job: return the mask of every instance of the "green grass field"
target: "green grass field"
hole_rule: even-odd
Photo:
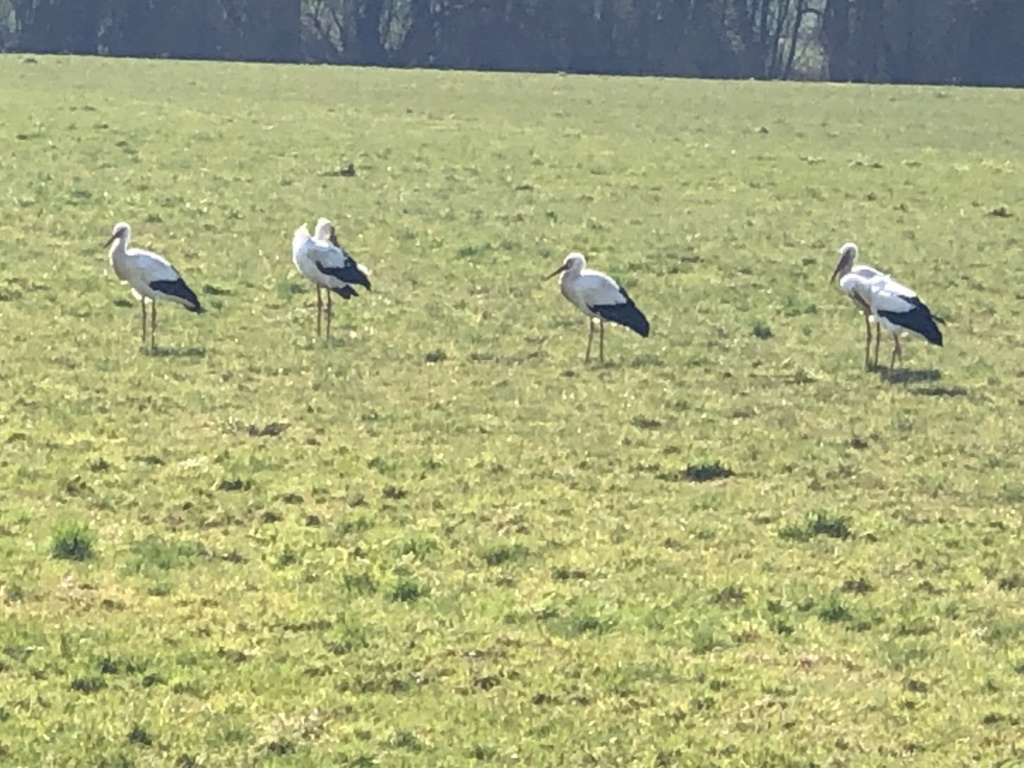
[[[25,766],[428,765],[614,766],[1012,766],[1024,761],[1024,466],[1021,224],[1024,207],[1024,94],[1013,91],[622,79],[0,56],[0,764]],[[863,322],[828,280],[841,243],[854,239],[866,261],[912,286],[948,322],[944,349],[908,341],[900,377],[863,371]],[[201,317],[164,305],[155,355],[141,345],[136,304],[112,273],[102,245],[119,219],[132,223],[135,244],[167,255],[211,310]],[[617,277],[652,321],[650,339],[609,328],[605,364],[583,364],[587,322],[543,278],[574,248]],[[315,338],[315,293],[291,265],[291,231],[329,215],[346,246],[373,270],[374,292],[337,306],[332,343]]]

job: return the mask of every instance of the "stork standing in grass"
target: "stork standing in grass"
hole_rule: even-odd
[[[625,326],[643,337],[649,336],[649,324],[647,319],[626,292],[609,276],[598,271],[587,269],[585,257],[581,253],[572,252],[564,260],[561,266],[544,279],[560,275],[559,283],[562,294],[588,317],[589,333],[587,350],[585,360],[590,361],[595,319],[600,327],[599,354],[600,362],[604,361],[603,345],[605,320]]]
[[[904,333],[938,346],[943,346],[943,336],[937,324],[946,322],[931,312],[914,291],[884,275],[868,278],[851,272],[840,279],[840,288],[847,293],[865,299],[879,327],[878,334],[883,330],[892,334],[894,343],[890,369],[894,369],[897,359],[902,360],[900,337]]]
[[[299,272],[317,287],[317,334],[321,334],[321,315],[325,313],[321,289],[327,289],[326,315],[326,338],[330,339],[330,326],[332,314],[332,293],[336,293],[346,300],[358,294],[351,285],[359,285],[371,290],[367,267],[354,261],[338,243],[333,225],[327,218],[320,218],[317,223],[314,236],[310,235],[305,223],[295,231],[292,245],[293,261]]]
[[[196,295],[188,286],[174,267],[163,257],[155,253],[141,249],[128,247],[131,236],[131,229],[127,223],[119,222],[114,226],[112,234],[104,247],[110,246],[110,262],[115,273],[120,280],[129,284],[135,297],[140,301],[142,324],[142,339],[145,344],[147,325],[146,298],[150,303],[151,315],[149,328],[151,349],[155,349],[156,315],[156,302],[167,301],[179,304],[191,312],[199,313],[204,311]]]
[[[858,281],[850,281],[844,286],[842,278],[849,274],[853,274],[867,281],[880,277],[889,278],[886,274],[879,271],[870,266],[856,263],[859,253],[857,246],[853,242],[848,242],[839,250],[840,258],[830,278],[830,282],[835,282],[839,277],[839,287],[853,302],[864,315],[866,335],[865,368],[870,370],[872,366],[870,357],[872,334],[872,325],[874,318],[870,307],[868,294],[861,295],[857,291],[857,287],[861,287],[862,283]],[[878,366],[878,350],[881,336],[879,332],[875,336],[875,343],[874,366]]]

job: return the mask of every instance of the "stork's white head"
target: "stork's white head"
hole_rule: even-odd
[[[116,241],[120,239],[126,247],[130,239],[131,233],[130,226],[124,222],[119,222],[113,227],[112,234],[104,246],[106,248]]]
[[[857,246],[851,242],[846,242],[839,251],[840,258],[830,278],[830,282],[834,281],[837,277],[841,277],[847,274],[855,264],[859,254]]]
[[[337,247],[340,247],[337,241],[335,227],[331,221],[325,217],[320,217],[317,222],[314,233],[314,238],[323,241],[328,241]]]
[[[333,230],[333,226],[330,220],[325,217],[320,217],[315,225],[314,236],[318,239],[326,239],[329,234]]]
[[[561,266],[544,279],[549,279],[562,273],[575,276],[579,274],[586,266],[586,260],[583,254],[579,252],[572,252],[565,257]]]

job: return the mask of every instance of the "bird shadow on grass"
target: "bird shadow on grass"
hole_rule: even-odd
[[[935,369],[923,369],[919,370],[907,369],[900,369],[892,370],[884,369],[879,372],[880,378],[887,383],[896,384],[919,384],[939,381],[942,377],[941,372]],[[969,394],[966,388],[959,386],[949,387],[937,385],[910,388],[910,392],[917,395],[936,397],[952,397],[965,396]]]
[[[931,387],[921,387],[912,389],[913,394],[934,397],[953,397],[966,396],[970,393],[966,388],[958,386],[954,387],[933,386]]]
[[[589,361],[584,361],[581,359],[580,363],[576,366],[564,369],[561,374],[564,377],[570,378],[591,373],[596,373],[598,374],[622,368],[624,364],[617,360],[610,360],[600,361],[595,358]]]
[[[153,357],[180,358],[203,358],[206,354],[205,348],[198,347],[178,348],[166,348],[158,347],[154,349],[147,349],[146,354]]]
[[[934,382],[942,379],[942,372],[936,369],[908,369],[900,368],[895,370],[883,368],[878,371],[881,380],[887,383],[894,384],[905,384],[929,382]]]

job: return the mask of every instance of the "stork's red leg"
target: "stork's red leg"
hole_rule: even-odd
[[[332,292],[328,290],[327,295],[326,322],[326,339],[330,340],[330,334],[332,314]]]
[[[321,319],[323,304],[322,300],[321,287],[317,284],[317,331],[318,339],[322,334],[322,328]]]
[[[870,361],[871,341],[872,334],[869,316],[865,313],[866,338],[865,367],[867,371],[871,369]]]
[[[895,369],[895,365],[897,358],[902,359],[900,344],[898,334],[893,334],[894,342],[894,347],[890,367],[891,371]]]

